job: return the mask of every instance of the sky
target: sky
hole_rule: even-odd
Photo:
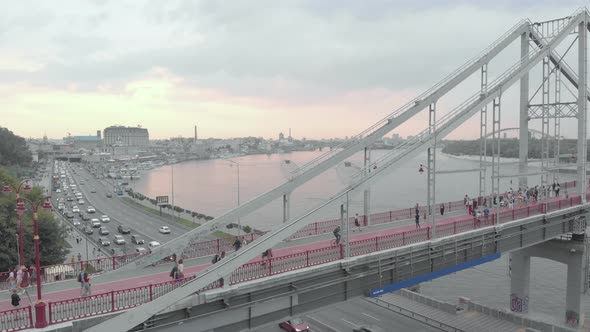
[[[528,17],[533,21],[567,16],[585,3],[581,1],[508,1],[436,1],[336,0],[182,1],[100,0],[18,1],[0,0],[0,125],[22,136],[60,138],[68,135],[92,135],[110,125],[141,126],[149,129],[150,138],[192,137],[195,124],[199,129],[199,137],[225,138],[251,136],[273,138],[291,128],[294,137],[313,139],[352,136],[369,127],[433,85],[462,64],[479,53],[521,19]],[[439,103],[440,116],[480,89],[478,76]],[[502,127],[518,126],[516,95],[507,94]],[[423,130],[428,120],[424,114],[400,126],[395,132],[407,136]],[[492,78],[517,60],[514,47],[490,67]],[[479,134],[478,123],[473,119],[448,136],[452,138],[473,138]]]

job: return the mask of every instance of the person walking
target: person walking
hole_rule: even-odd
[[[419,205],[420,204],[416,203],[415,210],[415,219],[416,229],[422,228],[420,226],[420,220]]]
[[[170,273],[170,276],[172,280],[176,280],[178,275],[178,265],[176,261]]]
[[[270,248],[268,249],[262,253],[262,258],[261,256],[262,261],[261,265],[265,265],[267,260],[270,260],[272,257],[272,249]]]
[[[77,258],[78,261],[82,261],[82,257],[81,253],[78,253]]]
[[[80,271],[82,272],[79,272],[77,280],[80,284],[80,297],[82,297],[84,293],[84,287],[85,289],[84,282],[84,276],[85,270],[84,268]]]
[[[555,193],[556,197],[559,197],[560,187],[559,183],[557,181],[555,188]]]
[[[341,238],[341,234],[340,233],[341,229],[339,225],[333,230],[333,233],[336,239],[335,242],[336,245],[340,244],[339,243]]]
[[[82,296],[88,296],[92,295],[91,292],[91,286],[89,274],[86,272],[84,272],[83,275],[83,279],[84,283],[83,284],[84,288],[84,292]]]
[[[22,266],[17,266],[16,270],[15,268],[16,278],[16,288],[19,290],[21,290],[21,288],[23,277],[23,271],[21,267]]]
[[[9,284],[9,289],[11,290],[15,290],[16,288],[16,268],[10,270],[8,278]]]
[[[25,265],[24,265],[21,267],[22,271],[22,277],[21,288],[25,288],[29,287],[29,272]]]
[[[233,244],[234,250],[237,251],[241,248],[242,244],[242,243],[239,238],[236,238],[236,239]]]
[[[442,217],[444,214],[445,209],[444,204],[445,203],[441,203],[440,206],[440,213]]]
[[[184,267],[183,260],[182,258],[178,260],[177,276],[176,277],[177,280],[185,278],[184,277]]]
[[[355,214],[354,223],[357,228],[358,228],[359,232],[361,231],[361,226],[358,213]]]
[[[36,267],[32,264],[31,263],[28,270],[30,283],[32,287],[35,287],[36,285],[37,278],[36,271]]]

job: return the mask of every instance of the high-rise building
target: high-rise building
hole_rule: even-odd
[[[103,133],[104,139],[104,144],[107,146],[126,146],[145,147],[149,146],[149,134],[147,128],[135,127],[115,126],[111,126],[104,129]]]

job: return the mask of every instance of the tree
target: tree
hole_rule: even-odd
[[[17,238],[17,218],[15,210],[16,202],[16,197],[14,193],[0,194],[0,271],[7,271],[10,267],[14,267],[18,263]],[[39,216],[40,254],[40,261],[42,265],[49,265],[63,263],[68,252],[65,245],[66,234],[50,211],[40,211]],[[26,263],[31,264],[34,260],[33,224],[33,220],[31,211],[27,211],[22,215],[24,248]],[[42,189],[36,186],[30,193],[26,193],[22,195],[28,199],[35,201],[43,199]],[[0,182],[8,182],[14,185],[18,184],[16,180],[10,176],[0,167]]]
[[[249,225],[247,225],[242,228],[245,233],[251,233],[252,229]]]
[[[5,166],[9,166],[16,165],[24,167],[26,166],[30,166],[32,162],[32,154],[27,145],[25,139],[12,133],[11,131],[6,128],[0,127],[0,165]]]

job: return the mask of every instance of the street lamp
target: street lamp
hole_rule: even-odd
[[[20,191],[23,190],[27,192],[32,189],[29,183],[31,179],[25,179],[16,187],[5,181],[2,191],[4,193],[16,192],[17,203],[20,196]],[[24,264],[24,250],[23,239],[22,224],[21,220],[22,210],[19,210],[17,205],[18,240],[19,254],[19,266]]]
[[[37,292],[37,302],[35,305],[35,315],[36,317],[35,328],[43,328],[47,326],[45,304],[42,300],[41,285],[40,263],[40,259],[38,219],[38,212],[40,205],[44,209],[51,210],[52,207],[51,202],[51,196],[45,196],[44,198],[36,202],[31,201],[21,196],[17,201],[17,210],[22,211],[26,210],[25,203],[29,204],[33,211],[34,233],[35,257]]]
[[[239,162],[234,161],[229,159],[226,160],[231,163],[236,165],[237,167],[237,201],[238,209],[240,206],[240,166]],[[241,235],[241,229],[242,231],[241,224],[241,223],[239,215],[238,216],[238,235]],[[232,166],[231,164],[229,165]]]

